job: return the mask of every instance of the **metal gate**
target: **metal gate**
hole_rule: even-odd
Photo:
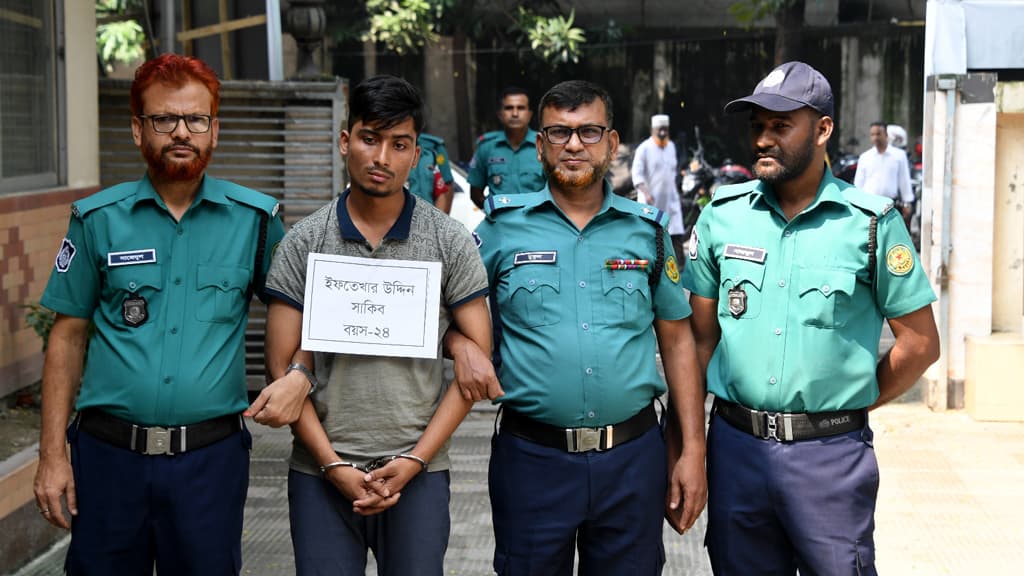
[[[347,119],[347,80],[337,79],[332,82],[223,81],[221,85],[220,126],[218,145],[208,171],[212,176],[229,180],[273,196],[279,200],[286,228],[338,196],[345,186],[344,164],[337,148],[337,135]],[[138,148],[134,146],[130,130],[129,81],[102,79],[99,84],[101,185],[105,187],[139,178],[146,169]],[[253,298],[246,335],[246,372],[250,391],[265,385],[263,347],[266,311],[262,303]]]

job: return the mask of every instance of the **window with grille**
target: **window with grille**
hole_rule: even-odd
[[[0,194],[57,186],[62,178],[60,105],[58,83],[63,81],[62,59],[58,58],[58,20],[60,9],[54,0],[0,0]]]

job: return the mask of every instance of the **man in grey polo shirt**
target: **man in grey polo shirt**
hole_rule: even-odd
[[[351,93],[348,129],[340,134],[339,149],[346,158],[351,187],[338,199],[294,225],[277,250],[267,280],[267,293],[273,298],[268,311],[266,347],[268,372],[276,380],[250,409],[258,420],[277,425],[279,419],[259,415],[267,406],[300,406],[289,472],[290,519],[297,574],[364,573],[368,548],[373,550],[381,574],[442,574],[450,526],[448,439],[473,404],[443,382],[439,343],[437,358],[421,359],[346,354],[314,353],[300,350],[307,258],[311,252],[371,259],[440,262],[442,266],[438,342],[452,323],[484,349],[491,350],[491,327],[486,304],[487,278],[472,238],[462,225],[402,188],[418,158],[417,137],[422,125],[422,100],[415,88],[397,77],[380,76],[362,81]]]

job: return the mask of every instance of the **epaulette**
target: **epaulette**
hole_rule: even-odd
[[[207,175],[208,184],[216,182],[221,188],[227,197],[237,202],[254,208],[265,213],[271,217],[277,216],[280,206],[276,199],[263,193],[242,186],[229,181],[212,178],[211,176]]]
[[[711,204],[717,204],[746,195],[756,190],[761,181],[754,179],[749,181],[741,183],[721,186],[715,190],[713,198],[711,200]]]
[[[499,137],[505,133],[502,131],[492,131],[482,134],[478,139],[478,144],[482,143],[486,141],[493,140]]]
[[[669,215],[663,211],[653,206],[636,202],[620,196],[613,196],[612,201],[612,205],[617,209],[623,212],[635,215],[659,225],[663,227],[667,227],[669,223]]]
[[[97,209],[117,202],[134,194],[139,184],[137,181],[123,183],[107,188],[73,203],[71,209],[73,215],[80,219],[84,218],[87,214]]]
[[[889,213],[894,208],[894,203],[892,199],[882,196],[871,194],[863,191],[851,185],[841,189],[844,198],[850,203],[868,214],[868,215],[880,217]]]
[[[489,195],[484,203],[484,209],[486,217],[493,222],[496,214],[500,212],[522,207],[536,205],[541,199],[541,195],[538,191],[533,193],[513,194],[505,194]]]
[[[421,133],[418,138],[420,146],[422,146],[424,142],[433,147],[444,144],[444,140],[437,136],[430,134],[425,133]]]

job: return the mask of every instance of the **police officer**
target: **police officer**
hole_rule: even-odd
[[[497,115],[504,129],[500,131],[489,132],[480,137],[477,149],[470,163],[468,178],[471,189],[471,199],[479,207],[483,207],[485,187],[489,188],[489,194],[511,194],[537,191],[544,187],[544,173],[534,145],[538,134],[528,126],[532,116],[528,95],[523,89],[516,87],[507,87],[503,91],[499,100]]]
[[[454,191],[453,185],[454,179],[450,166],[448,154],[442,138],[422,132],[417,139],[417,144],[420,148],[420,155],[418,163],[409,174],[408,184],[409,191],[434,205],[445,213],[450,213]]]
[[[493,569],[499,574],[573,574],[574,549],[578,547],[579,574],[656,574],[663,565],[662,518],[667,514],[676,530],[689,529],[705,503],[703,396],[688,318],[691,312],[679,283],[679,275],[664,213],[615,195],[604,179],[620,138],[612,126],[612,104],[606,90],[585,81],[567,81],[554,86],[540,101],[541,136],[537,142],[549,186],[532,194],[492,194],[487,201],[488,218],[476,229],[496,308],[492,316],[502,321],[499,376],[502,388],[500,430],[492,444],[489,478],[496,546]],[[660,346],[675,423],[667,440],[683,447],[682,457],[667,468],[666,443],[652,402],[667,390],[655,363],[655,348]],[[465,348],[450,340],[461,387],[465,366],[458,361]]]
[[[57,313],[45,357],[40,458],[35,480],[35,498],[43,516],[55,526],[70,527],[61,507],[63,497],[71,516],[71,542],[66,563],[67,573],[144,575],[161,574],[239,574],[241,559],[241,535],[251,441],[239,415],[247,406],[243,342],[250,296],[261,293],[272,249],[284,234],[274,198],[204,174],[218,137],[219,82],[214,72],[199,59],[165,54],[140,66],[130,90],[132,137],[149,166],[142,179],[114,186],[73,204],[71,221],[41,303]],[[76,418],[66,430],[72,457],[69,463],[64,433],[80,381]],[[83,355],[88,346],[88,361],[83,373]]]
[[[833,129],[833,96],[826,78],[806,64],[791,61],[775,69],[758,84],[750,96],[728,103],[726,112],[748,111],[756,180],[720,188],[695,225],[683,285],[692,292],[693,330],[709,390],[716,398],[708,438],[709,493],[707,546],[714,574],[874,574],[873,518],[879,478],[867,413],[905,392],[939,355],[939,341],[930,305],[935,299],[899,215],[890,200],[869,194],[835,178],[824,166],[825,147]],[[877,358],[882,320],[887,319],[896,340],[892,350]]]

